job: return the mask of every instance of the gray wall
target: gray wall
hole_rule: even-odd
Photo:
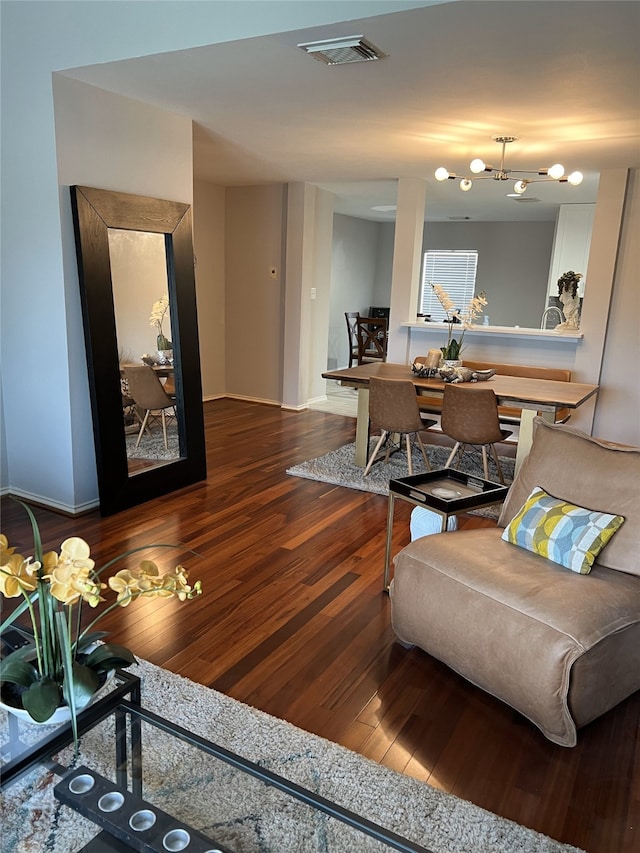
[[[477,250],[479,254],[476,293],[486,291],[488,303],[485,313],[489,316],[492,325],[538,328],[544,311],[555,224],[551,222],[459,222],[453,223],[425,223],[423,249],[456,249]]]
[[[376,286],[379,262],[377,253],[380,224],[373,222],[337,214],[334,218],[332,272],[331,277],[330,310],[327,367],[333,369],[348,366],[349,358],[347,330],[344,313],[358,311],[362,314],[367,313],[370,306],[378,304],[388,306],[389,302],[381,288]],[[385,258],[381,264],[388,263]],[[383,302],[376,301],[385,298]]]

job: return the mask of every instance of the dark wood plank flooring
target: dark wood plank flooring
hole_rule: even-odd
[[[287,476],[286,468],[354,439],[354,419],[313,411],[295,413],[242,401],[220,400],[205,404],[208,481],[105,519],[97,511],[72,519],[38,508],[45,549],[57,549],[62,539],[75,534],[89,541],[98,566],[117,553],[147,542],[180,542],[201,554],[153,552],[160,566],[183,562],[203,582],[204,594],[192,603],[141,601],[106,616],[100,627],[112,631],[112,639],[131,647],[137,655],[348,747],[379,762],[590,853],[632,853],[640,850],[640,692],[581,731],[574,750],[551,745],[531,724],[502,703],[472,686],[422,651],[405,649],[395,642],[390,624],[388,596],[381,591],[387,503],[384,497]],[[2,530],[20,553],[32,554],[31,531],[20,508],[6,497],[2,502]],[[410,506],[399,500],[395,515],[394,548],[407,543]],[[492,524],[489,520],[467,517],[464,524]]]

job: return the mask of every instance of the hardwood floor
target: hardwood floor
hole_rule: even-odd
[[[355,750],[379,762],[590,853],[631,853],[640,850],[640,692],[581,731],[577,747],[568,750],[549,743],[529,722],[419,650],[406,650],[396,642],[390,625],[388,597],[381,591],[387,503],[384,497],[287,476],[287,467],[353,440],[354,420],[314,410],[296,413],[242,401],[220,400],[205,404],[209,475],[207,481],[103,520],[96,511],[73,520],[43,509],[36,510],[45,549],[57,549],[63,538],[78,534],[90,543],[97,566],[126,549],[149,542],[182,542],[201,556],[156,549],[153,556],[162,567],[181,562],[203,583],[204,594],[194,602],[141,601],[108,615],[99,625],[139,656]],[[12,500],[2,499],[2,530],[20,553],[32,554],[31,532],[25,514]],[[395,514],[394,548],[407,543],[410,506],[399,500]],[[489,520],[468,517],[464,524],[492,524]]]

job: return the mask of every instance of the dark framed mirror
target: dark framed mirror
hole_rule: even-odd
[[[71,186],[71,194],[88,371],[101,513],[106,516],[206,478],[206,463],[190,206],[181,203],[81,186]],[[160,406],[153,409],[142,393],[129,388],[133,366],[146,382],[150,371],[154,394],[160,386]],[[165,396],[171,405],[167,404],[162,419]]]

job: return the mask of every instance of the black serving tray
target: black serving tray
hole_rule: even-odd
[[[409,499],[418,504],[450,514],[504,501],[510,487],[448,468],[391,480],[389,484],[390,492]]]

